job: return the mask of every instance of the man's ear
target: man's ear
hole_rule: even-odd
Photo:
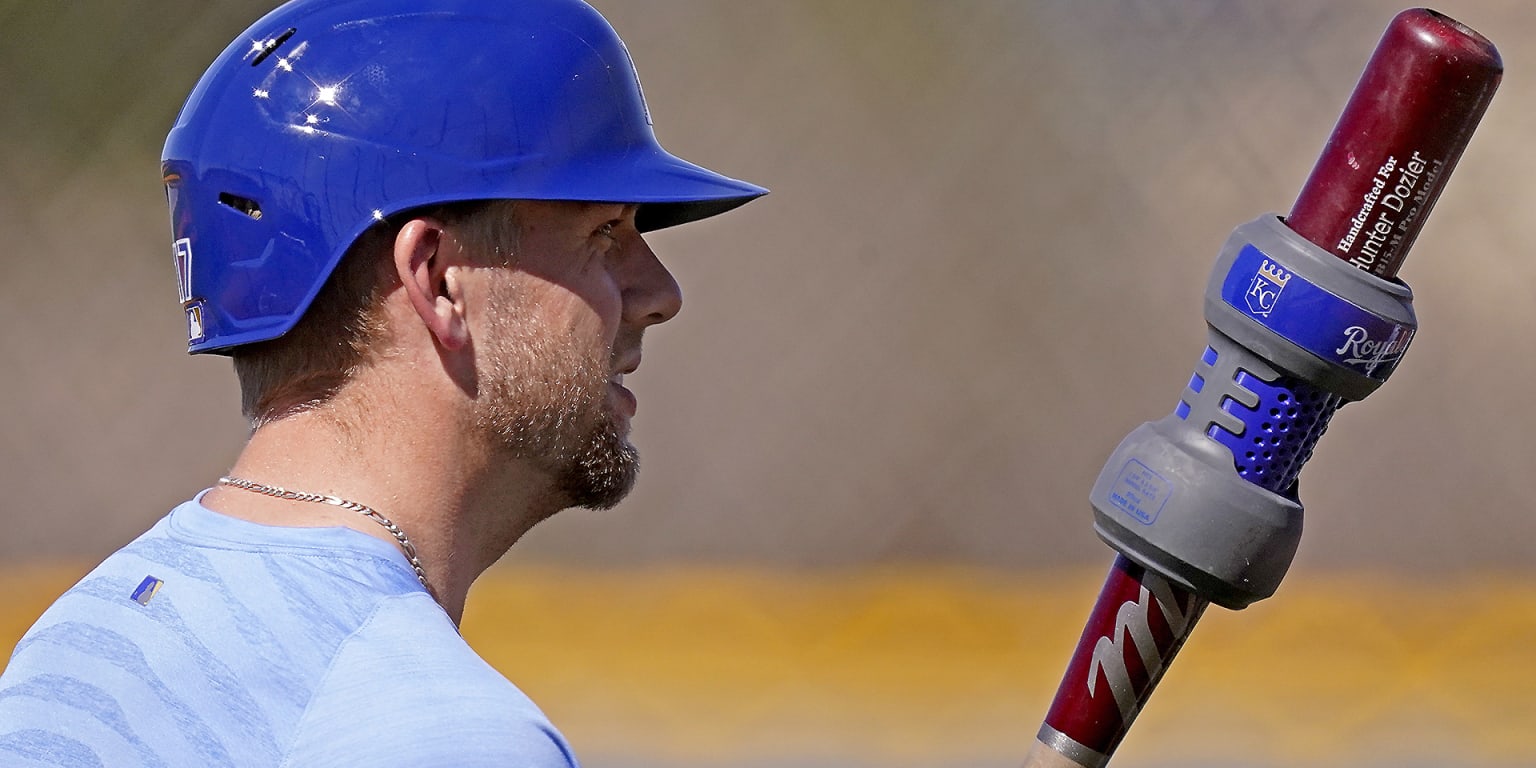
[[[415,313],[440,346],[448,350],[461,349],[469,342],[469,335],[465,316],[458,250],[440,222],[429,218],[416,218],[405,224],[395,239],[393,258],[396,273]]]

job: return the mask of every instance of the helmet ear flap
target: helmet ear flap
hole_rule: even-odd
[[[185,163],[166,163],[166,187],[174,238],[174,251],[190,351],[227,351],[237,345],[274,339],[294,325],[319,291],[346,247],[333,255],[308,245],[322,240],[313,219],[273,202],[278,190],[263,187],[263,179],[225,169],[208,168],[199,175]],[[315,260],[320,253],[326,261]]]

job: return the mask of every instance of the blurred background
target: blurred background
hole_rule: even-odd
[[[470,642],[544,706],[589,766],[1002,766],[1018,764],[1046,708],[1111,556],[1092,533],[1086,492],[1109,451],[1131,427],[1170,412],[1203,345],[1202,289],[1219,245],[1237,223],[1289,208],[1387,21],[1404,6],[1376,0],[948,0],[595,0],[629,44],[663,144],[682,156],[774,190],[741,211],[651,238],[685,289],[685,312],[649,335],[644,367],[627,382],[641,400],[636,430],[646,467],[636,493],[615,512],[570,511],[534,530],[476,590],[464,628]],[[1525,400],[1536,364],[1521,338],[1536,325],[1536,265],[1520,232],[1533,206],[1536,17],[1525,3],[1452,0],[1434,6],[1491,37],[1504,54],[1507,77],[1401,274],[1415,288],[1422,331],[1390,386],[1340,414],[1302,479],[1308,532],[1277,598],[1239,613],[1210,611],[1117,756],[1115,766],[1512,766],[1536,763],[1536,525]],[[224,0],[0,1],[0,371],[0,591],[0,657],[60,590],[228,468],[246,436],[227,360],[186,357],[157,158],[165,131],[204,66],[270,4]]]

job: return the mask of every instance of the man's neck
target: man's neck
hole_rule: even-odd
[[[339,419],[327,407],[286,417],[257,429],[229,473],[234,477],[298,492],[324,494],[364,504],[395,523],[415,546],[432,592],[455,623],[460,622],[469,585],[533,525],[560,508],[546,493],[547,480],[528,468],[502,459],[464,439],[469,425],[450,426],[453,420],[419,419],[415,423],[372,424],[367,417]],[[203,498],[206,506],[224,514],[262,524],[295,527],[344,526],[398,545],[396,538],[374,519],[335,506],[280,499],[221,486]],[[401,409],[378,408],[367,412],[399,415]]]

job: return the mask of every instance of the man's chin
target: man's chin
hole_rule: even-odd
[[[572,506],[595,510],[612,509],[631,492],[637,480],[639,469],[638,452],[628,440],[620,436],[620,423],[609,422],[578,456],[568,464],[559,487]]]
[[[579,493],[569,494],[572,501],[569,506],[597,511],[613,509],[632,491],[637,477],[636,473],[632,473],[621,480],[601,485],[589,485],[580,489]]]

